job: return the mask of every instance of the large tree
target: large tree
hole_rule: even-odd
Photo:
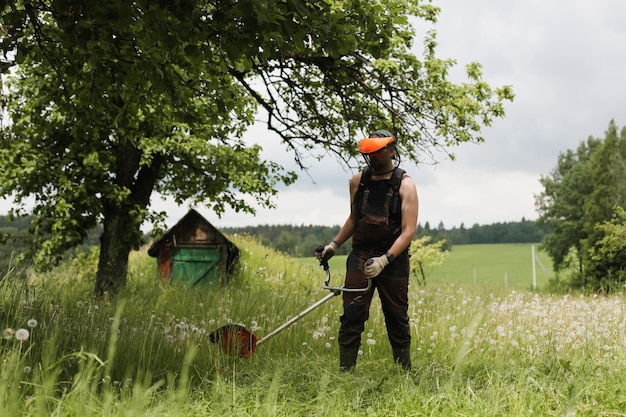
[[[551,231],[544,239],[544,247],[552,260],[554,268],[558,272],[569,267],[568,256],[573,251],[577,261],[577,265],[582,269],[583,243],[587,235],[585,231],[584,203],[586,198],[593,190],[593,185],[589,171],[589,160],[594,150],[602,144],[600,140],[590,137],[585,141],[581,142],[576,150],[568,150],[558,155],[557,165],[548,176],[542,176],[539,181],[545,189],[535,199],[537,210],[539,214],[538,223]]]
[[[259,147],[242,141],[242,134],[260,114],[269,130],[276,132],[299,163],[307,152],[319,156],[329,151],[348,163],[355,154],[355,138],[373,128],[387,127],[401,136],[405,154],[415,161],[465,141],[482,142],[481,128],[504,114],[503,102],[513,99],[510,87],[493,88],[483,81],[480,64],[467,65],[467,82],[456,84],[447,79],[455,60],[436,57],[436,33],[430,29],[424,39],[424,55],[420,58],[413,53],[414,24],[433,26],[440,10],[427,2],[412,0],[98,0],[19,0],[0,4],[0,46],[5,60],[17,68],[7,100],[12,124],[3,130],[0,145],[0,196],[13,196],[24,213],[24,201],[35,201],[33,229],[40,265],[49,265],[66,250],[82,241],[87,231],[99,223],[104,224],[95,292],[115,292],[125,284],[129,251],[140,242],[140,225],[147,220],[157,221],[161,216],[150,209],[150,199],[156,192],[173,197],[178,202],[205,204],[219,214],[228,206],[251,213],[253,209],[240,195],[253,195],[261,205],[270,206],[278,183],[291,183],[296,175],[260,158]]]
[[[548,227],[552,232],[544,237],[544,245],[553,262],[556,272],[568,270],[570,254],[574,253],[578,269],[570,283],[574,286],[580,286],[595,289],[607,289],[607,282],[625,275],[614,271],[623,267],[612,259],[602,257],[603,251],[598,249],[606,243],[607,230],[614,230],[601,225],[613,225],[612,220],[615,215],[615,209],[626,205],[626,127],[620,131],[612,120],[603,139],[590,138],[580,144],[576,151],[569,150],[559,155],[557,166],[550,175],[540,179],[545,190],[536,198],[537,209],[540,214],[538,222]]]
[[[604,252],[598,249],[606,246],[606,242],[610,242],[615,229],[623,226],[623,212],[620,208],[626,207],[626,128],[619,130],[612,120],[604,136],[603,144],[593,154],[590,160],[590,172],[594,187],[584,204],[585,220],[585,229],[587,233],[587,238],[585,242],[587,267],[585,280],[588,287],[610,291],[615,290],[622,291],[625,283],[624,258],[623,254],[608,256],[609,252]],[[604,258],[601,254],[608,254]]]
[[[589,172],[593,185],[593,189],[584,202],[585,228],[590,240],[594,242],[599,239],[601,234],[598,230],[597,225],[613,218],[615,206],[626,206],[626,127],[619,130],[615,122],[611,121],[600,146],[593,153],[589,161]]]

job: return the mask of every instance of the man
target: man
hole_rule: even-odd
[[[359,149],[369,166],[350,179],[350,196],[351,208],[349,216],[335,238],[316,255],[320,259],[330,259],[339,247],[352,237],[352,250],[348,257],[345,284],[346,288],[364,288],[368,279],[374,279],[372,289],[364,293],[343,292],[343,309],[338,339],[340,350],[340,370],[344,372],[355,368],[358,353],[374,290],[377,289],[385,319],[388,337],[392,347],[394,360],[406,370],[411,370],[410,345],[410,329],[408,313],[408,284],[410,271],[408,249],[416,230],[418,214],[418,200],[416,188],[412,179],[399,167],[400,158],[397,153],[395,136],[385,130],[378,130],[360,142]]]

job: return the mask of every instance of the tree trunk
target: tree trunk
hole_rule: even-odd
[[[134,222],[129,218],[129,213],[122,213],[122,210],[118,208],[106,214],[104,223],[103,232],[100,238],[100,251],[98,269],[96,276],[95,294],[100,297],[107,294],[114,295],[118,293],[126,284],[128,268],[128,260],[130,252],[133,246],[129,241],[128,234],[130,227],[136,227]]]
[[[104,219],[103,232],[100,238],[100,254],[96,279],[95,292],[96,296],[115,295],[126,285],[128,267],[128,260],[130,252],[133,248],[137,248],[141,240],[141,232],[140,228],[144,218],[136,213],[148,208],[151,194],[157,179],[162,160],[161,156],[155,156],[152,165],[143,167],[139,165],[141,153],[130,141],[120,148],[116,176],[120,180],[117,184],[130,190],[130,194],[124,204],[113,201],[104,202],[103,213]]]

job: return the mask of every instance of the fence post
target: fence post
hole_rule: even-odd
[[[537,268],[535,265],[535,245],[532,245],[531,247],[531,251],[533,259],[533,290],[536,290],[537,288]]]

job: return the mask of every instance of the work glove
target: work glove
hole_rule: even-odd
[[[317,259],[321,261],[324,260],[328,260],[333,256],[334,256],[339,246],[335,241],[331,241],[328,245],[324,246],[322,250],[316,253],[317,257]]]
[[[369,279],[373,278],[379,275],[382,271],[389,263],[387,256],[383,255],[382,256],[371,258],[366,261],[364,270],[365,276]]]

